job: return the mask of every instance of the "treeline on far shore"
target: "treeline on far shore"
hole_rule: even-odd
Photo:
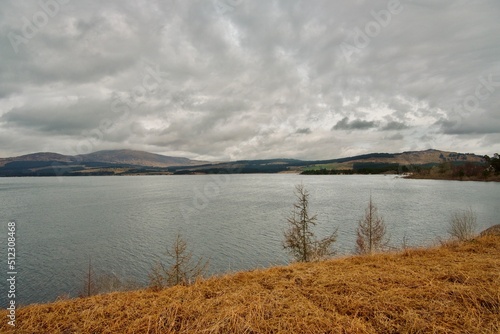
[[[305,170],[301,174],[308,175],[342,175],[365,174],[403,174],[406,178],[425,179],[461,180],[480,181],[500,181],[500,159],[497,153],[493,157],[485,156],[482,162],[452,161],[446,161],[438,164],[434,163],[422,165],[403,165],[395,163],[354,163],[352,169],[332,169],[322,168]]]
[[[429,168],[422,168],[413,172],[408,176],[409,178],[426,179],[440,179],[449,180],[472,181],[500,181],[500,158],[498,154],[496,154],[492,157],[485,155],[482,163],[475,163],[467,162],[458,164],[451,162],[444,162]]]
[[[330,169],[324,168],[304,170],[301,174],[308,175],[342,175],[365,174],[403,174],[408,173],[412,170],[406,166],[395,163],[354,163],[352,169]]]

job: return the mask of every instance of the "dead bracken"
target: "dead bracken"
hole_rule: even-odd
[[[149,290],[113,293],[38,305],[31,305],[16,310],[16,333],[294,333],[498,333],[500,329],[500,236],[490,235],[463,242],[450,242],[435,248],[409,249],[396,253],[382,253],[369,256],[357,256],[310,263],[297,263],[289,266],[244,272],[198,281],[189,286],[177,286],[156,292]],[[0,333],[15,333],[4,320],[0,325]],[[0,311],[0,316],[6,320],[6,311]]]

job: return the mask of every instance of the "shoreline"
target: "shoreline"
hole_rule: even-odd
[[[418,332],[496,332],[500,327],[498,316],[500,297],[498,293],[498,271],[494,268],[500,268],[500,236],[491,235],[476,238],[466,242],[448,242],[436,247],[408,249],[397,252],[375,254],[370,256],[353,256],[320,262],[302,263],[235,273],[198,281],[189,286],[176,286],[157,292],[147,289],[125,292],[117,292],[84,298],[62,300],[46,304],[33,304],[17,309],[15,330],[6,324],[6,310],[0,311],[3,321],[0,325],[1,333],[29,332],[34,333],[163,333],[186,332],[192,333],[255,332],[297,333],[334,331],[347,333]]]
[[[407,175],[409,176],[404,176],[400,178],[408,179],[412,179],[433,180],[438,180],[453,181],[468,182],[472,181],[475,182],[500,182],[500,176],[496,176],[488,179],[480,178],[468,178],[470,177],[459,179],[461,178],[451,177],[439,177],[420,175]]]

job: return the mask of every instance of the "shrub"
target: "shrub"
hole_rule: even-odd
[[[463,241],[469,240],[474,237],[477,224],[477,216],[475,212],[470,208],[462,211],[454,212],[451,217],[448,229],[448,233],[452,236],[450,237]]]
[[[186,241],[179,235],[177,235],[175,242],[171,249],[168,249],[166,253],[171,260],[172,263],[169,267],[160,262],[155,265],[149,275],[150,284],[149,286],[154,290],[159,290],[168,287],[178,285],[188,285],[198,278],[204,275],[208,267],[208,259],[207,261],[200,258],[196,261],[194,261],[192,252],[188,251]]]

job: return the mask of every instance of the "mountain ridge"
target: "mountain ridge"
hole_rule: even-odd
[[[0,158],[0,167],[10,162],[23,161],[50,161],[66,163],[97,162],[105,163],[122,164],[152,167],[166,167],[184,165],[194,165],[206,163],[208,162],[193,160],[183,157],[178,157],[168,156],[142,151],[123,149],[119,150],[104,150],[93,152],[88,154],[72,155],[67,155],[51,152],[38,152],[14,157]]]
[[[280,173],[287,172],[298,173],[308,170],[353,170],[378,168],[393,169],[399,166],[422,165],[434,165],[445,162],[450,162],[455,164],[472,163],[483,163],[483,157],[472,153],[460,153],[431,149],[420,151],[407,151],[399,153],[373,153],[341,158],[325,160],[302,160],[285,158],[277,159],[242,160],[223,162],[213,162],[192,160],[187,158],[169,156],[135,150],[123,149],[121,150],[104,150],[73,156],[50,152],[39,152],[16,157],[0,158],[0,176],[67,176],[100,175],[175,174],[240,173]]]

